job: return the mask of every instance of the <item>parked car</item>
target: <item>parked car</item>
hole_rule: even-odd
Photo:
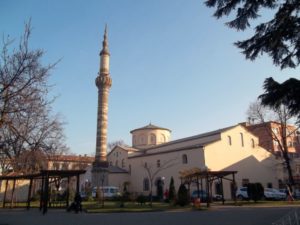
[[[81,196],[82,200],[87,200],[87,194],[85,192],[81,191],[80,194],[80,198]]]
[[[300,199],[300,190],[296,189],[293,191],[293,197],[296,199]]]
[[[238,188],[236,192],[236,196],[237,200],[247,200],[249,199],[247,189],[247,187],[241,187],[239,188]]]
[[[287,196],[286,192],[281,192],[280,190],[273,188],[269,189],[272,191],[274,196],[274,200],[285,200]]]
[[[199,190],[199,192],[197,190],[196,190],[192,192],[191,196],[191,200],[193,201],[198,198],[198,195],[200,198],[201,202],[206,202],[208,197],[207,192],[204,190]],[[197,194],[199,193],[199,195]]]
[[[274,193],[272,188],[264,188],[264,198],[268,200],[272,200],[275,199],[275,193]]]
[[[106,199],[112,199],[112,198],[121,196],[120,191],[119,193],[119,189],[118,187],[110,186],[102,186],[104,187],[99,187],[99,190],[100,194],[103,194],[103,197]],[[92,197],[95,198],[97,194],[98,189],[96,188],[98,187],[94,187],[92,191]]]

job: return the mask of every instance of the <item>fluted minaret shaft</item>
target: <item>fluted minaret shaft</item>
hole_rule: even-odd
[[[95,163],[107,162],[107,131],[108,115],[107,117],[108,111],[108,100],[109,90],[112,84],[112,81],[110,77],[109,70],[109,58],[110,56],[108,47],[107,32],[107,27],[105,27],[104,38],[102,45],[102,49],[100,53],[100,69],[97,77],[95,81],[96,85],[98,89],[98,102],[97,125],[96,149]]]

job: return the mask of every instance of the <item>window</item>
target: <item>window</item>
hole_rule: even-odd
[[[115,165],[116,166],[118,167],[118,160],[116,160]]]
[[[166,138],[164,134],[161,134],[161,141],[162,143],[166,142]]]
[[[188,162],[187,156],[188,155],[184,154],[182,156],[182,162],[183,164],[187,164]]]
[[[243,187],[247,186],[248,182],[249,184],[249,179],[247,178],[243,178],[242,181],[242,185]]]
[[[271,182],[267,183],[267,188],[273,188],[273,186]]]
[[[244,142],[243,133],[240,133],[241,142],[241,146],[244,147]]]
[[[300,165],[296,165],[295,173],[298,174],[300,174]]]
[[[136,135],[133,135],[133,145],[134,145],[138,144],[135,142],[137,142]]]
[[[255,142],[253,138],[251,140],[251,147],[254,148],[255,148]]]
[[[126,167],[125,166],[125,161],[126,160],[122,159],[122,168]]]
[[[156,138],[155,134],[151,134],[150,137],[150,143],[152,144],[156,144]]]
[[[145,162],[144,165],[145,168],[149,167],[147,166],[147,162]]]
[[[231,145],[232,145],[232,143],[231,136],[227,136],[228,140],[228,144]]]
[[[61,170],[68,170],[69,168],[69,164],[66,162],[63,163],[61,168],[63,169]]]
[[[148,178],[144,178],[143,183],[143,191],[149,191],[149,185],[150,187],[149,183],[149,179]]]
[[[109,164],[111,167],[113,163],[112,162],[111,160]]]
[[[129,165],[129,174],[131,174],[131,165]]]
[[[160,160],[157,160],[157,167],[158,169],[161,165],[160,164]]]
[[[145,138],[143,134],[140,138],[140,144],[145,144]]]

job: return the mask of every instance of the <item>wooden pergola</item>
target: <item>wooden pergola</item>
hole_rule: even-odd
[[[34,180],[41,180],[41,186],[40,204],[39,209],[42,210],[43,214],[47,212],[49,201],[49,186],[50,182],[56,179],[60,179],[67,178],[68,183],[66,193],[67,193],[66,200],[66,207],[70,206],[69,205],[69,186],[71,177],[76,177],[76,194],[79,194],[80,174],[83,174],[87,171],[83,170],[41,170],[40,173],[23,175],[0,176],[0,181],[5,181],[5,188],[3,200],[3,208],[5,208],[7,191],[9,181],[13,181],[12,192],[10,201],[12,206],[13,198],[16,186],[16,181],[21,180],[29,180],[29,186],[28,191],[26,209],[30,209],[32,186]]]
[[[207,207],[210,207],[211,195],[211,189],[213,181],[218,180],[220,181],[221,189],[222,201],[224,205],[223,179],[228,180],[232,182],[233,183],[234,191],[235,192],[236,186],[235,177],[235,173],[236,175],[237,171],[218,171],[202,170],[199,168],[191,168],[193,169],[188,169],[180,172],[180,174],[181,182],[188,185],[188,189],[190,190],[190,187],[191,183],[196,183],[197,187],[198,194],[198,198],[200,198],[200,190],[203,190],[203,180],[205,180],[206,187],[205,188],[208,197],[206,203],[207,203]],[[235,203],[236,201],[235,194],[233,196]],[[232,176],[232,178],[231,178],[227,176]]]

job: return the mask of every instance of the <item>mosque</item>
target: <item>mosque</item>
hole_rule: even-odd
[[[96,81],[98,93],[97,135],[95,161],[85,176],[89,177],[92,181],[93,186],[105,185],[123,187],[124,183],[129,184],[128,188],[130,192],[148,195],[152,185],[155,193],[158,184],[163,185],[163,189],[167,189],[172,176],[174,180],[175,186],[177,190],[181,182],[180,175],[183,171],[199,168],[200,170],[221,171],[236,171],[235,180],[238,187],[249,182],[259,182],[266,187],[278,187],[278,182],[279,178],[276,172],[278,166],[275,157],[265,149],[259,146],[259,138],[247,130],[243,125],[239,124],[209,132],[193,136],[171,141],[171,130],[151,124],[132,130],[132,147],[124,146],[116,146],[107,155],[107,148],[108,96],[112,81],[109,70],[110,56],[108,45],[107,28],[105,28],[103,44],[100,54],[100,69]],[[234,195],[232,185],[232,181],[226,179],[223,184],[224,188],[224,198],[230,198]],[[212,188],[214,192],[218,192],[218,181],[216,181]],[[191,189],[196,189],[195,185],[191,183]]]

